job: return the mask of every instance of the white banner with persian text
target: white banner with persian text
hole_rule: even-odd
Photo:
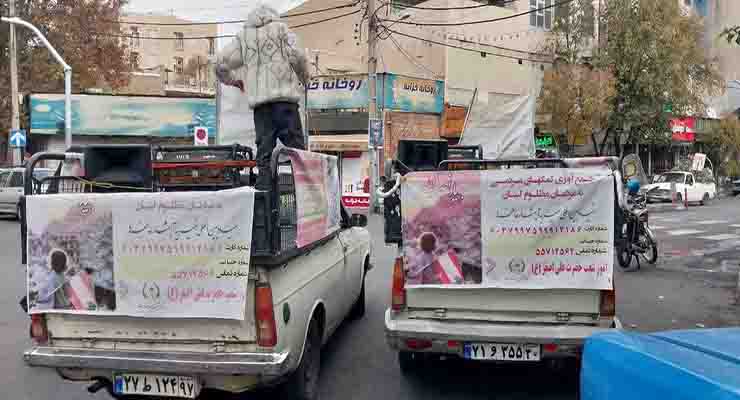
[[[608,169],[535,169],[527,170],[483,171],[481,183],[482,220],[482,285],[489,287],[527,289],[553,288],[564,289],[588,289],[607,290],[613,288],[614,186],[612,174]]]
[[[113,194],[68,194],[48,196],[29,196],[27,200],[28,232],[28,296],[30,313],[49,312],[130,316],[154,318],[211,318],[243,320],[249,275],[253,218],[254,192],[250,187],[216,192],[139,193]]]

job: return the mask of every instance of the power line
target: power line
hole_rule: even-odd
[[[471,6],[449,7],[424,7],[408,4],[401,2],[391,0],[390,3],[391,6],[396,5],[400,5],[401,7],[422,10],[438,11],[457,10],[462,10],[482,8],[485,7],[498,6],[500,7],[506,4],[515,3],[520,0],[507,0],[496,3],[492,1],[490,3]]]
[[[92,35],[104,37],[126,38],[130,39],[153,40],[192,40],[213,39],[230,38],[237,37],[234,35],[223,35],[209,36],[187,37],[154,37],[140,36],[120,34],[104,33],[95,32],[91,32]]]
[[[479,24],[497,22],[507,20],[531,14],[574,2],[576,0],[564,0],[564,1],[540,8],[532,9],[528,11],[515,14],[509,16],[490,19],[473,21],[450,23],[428,23],[408,21],[400,19],[398,20],[390,20],[382,19],[381,21],[385,22],[398,23],[407,25],[424,26],[458,26]]]
[[[128,25],[153,26],[189,26],[231,24],[243,23],[247,21],[246,19],[241,19],[237,20],[212,21],[208,22],[181,22],[169,23],[163,22],[123,21],[103,20],[104,22],[113,23],[118,23]],[[353,7],[357,5],[360,1],[356,1],[353,3],[337,6],[316,10],[299,13],[285,15],[280,18],[287,18],[307,15]]]
[[[324,19],[306,23],[288,27],[294,29],[317,24],[334,20],[360,13],[363,10],[359,9],[361,10],[356,10],[352,12],[347,13],[332,17]]]
[[[520,61],[528,61],[536,63],[543,63],[552,64],[552,61],[542,60],[538,60],[520,57],[506,55],[479,50],[466,47],[449,44],[419,37],[403,33],[386,28],[390,32],[405,37],[443,46],[458,49],[477,53],[483,55],[483,54],[488,55]]]
[[[532,52],[530,51],[510,48],[483,43],[471,41],[468,40],[455,38],[454,37],[450,40],[455,40],[463,43],[476,44],[482,46],[490,47],[495,49],[514,52],[521,53],[529,55],[546,57],[551,55],[544,53]]]
[[[414,60],[412,56],[408,54],[396,40],[396,39],[389,35],[390,40],[392,41],[394,45],[399,51],[403,55],[414,65],[418,68],[422,69],[431,74],[434,79],[438,75],[433,71],[416,60]]]

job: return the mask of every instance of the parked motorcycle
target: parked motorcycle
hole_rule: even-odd
[[[627,200],[627,209],[624,210],[625,219],[622,229],[622,239],[617,249],[617,256],[619,265],[623,268],[628,268],[631,264],[633,257],[637,259],[638,270],[640,267],[640,258],[644,259],[650,264],[656,264],[658,257],[658,248],[657,241],[653,232],[649,226],[649,213],[647,207],[645,195],[639,193],[639,184],[636,190],[628,184],[630,194]]]

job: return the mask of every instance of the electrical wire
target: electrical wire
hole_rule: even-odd
[[[515,52],[534,56],[538,56],[547,57],[551,55],[544,53],[533,52],[525,50],[510,48],[483,43],[470,41],[469,40],[454,38],[450,38],[450,40],[455,40],[463,43],[476,44],[480,46],[484,46],[494,48],[500,50]]]
[[[233,35],[200,36],[198,37],[152,37],[118,34],[98,33],[93,31],[93,35],[108,37],[127,38],[131,39],[152,40],[186,40],[209,39],[231,38],[237,36]],[[361,12],[361,10],[354,10],[356,11],[324,19],[289,27],[290,29],[295,29],[318,24],[349,16]]]
[[[479,50],[461,46],[458,46],[450,44],[422,38],[416,36],[403,33],[387,28],[386,29],[392,33],[409,38],[418,40],[451,48],[453,48],[487,55],[521,61],[528,61],[536,63],[543,63],[552,64],[552,61],[544,60],[538,60],[527,58],[506,55]]]
[[[320,20],[310,22],[293,26],[289,26],[290,29],[295,29],[317,24],[334,20],[360,13],[363,10],[359,9],[352,12],[347,13],[328,18]]]
[[[414,65],[418,68],[422,69],[431,74],[432,78],[436,78],[437,74],[433,71],[416,60],[403,49],[396,39],[389,35],[388,37],[399,51],[403,55]]]
[[[153,26],[190,26],[226,24],[234,24],[243,23],[247,21],[246,19],[240,19],[238,20],[212,21],[210,22],[179,22],[175,23],[157,22],[147,22],[102,20],[103,22],[112,23],[116,23],[128,25]],[[308,15],[324,12],[346,8],[354,7],[359,4],[359,0],[353,3],[337,6],[316,10],[299,13],[285,15],[280,18],[287,18]]]
[[[408,25],[423,26],[456,26],[471,25],[503,21],[531,14],[574,2],[576,0],[564,0],[564,1],[540,8],[532,9],[528,11],[515,14],[508,16],[484,20],[470,21],[451,23],[440,23],[442,22],[435,23],[433,22],[429,23],[409,21],[401,19],[397,20],[381,19],[381,21]]]
[[[486,7],[496,6],[500,7],[507,4],[514,3],[518,2],[520,0],[508,0],[502,1],[497,4],[487,3],[489,4],[482,4],[471,6],[449,7],[424,7],[408,4],[392,0],[390,2],[390,6],[397,5],[402,7],[407,8],[422,10],[438,11],[457,10],[461,10],[474,9]]]
[[[130,39],[153,40],[196,40],[211,39],[232,38],[237,36],[235,35],[223,35],[209,36],[187,37],[154,37],[140,36],[120,34],[104,33],[95,32],[91,32],[92,35],[97,36],[103,37],[126,38]]]

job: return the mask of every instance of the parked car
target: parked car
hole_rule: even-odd
[[[654,183],[646,186],[642,189],[646,195],[648,202],[670,202],[674,200],[678,202],[683,202],[685,194],[688,196],[687,201],[693,203],[699,203],[703,205],[717,196],[717,184],[713,181],[709,181],[701,182],[696,179],[694,173],[681,171],[672,171],[660,175]],[[670,190],[675,184],[675,194]]]
[[[24,178],[25,168],[21,167],[12,168],[0,170],[0,213],[13,215],[18,219],[20,214],[20,198],[23,194],[24,188]],[[34,171],[34,177],[40,180],[53,174],[55,170],[43,168],[36,168]]]
[[[732,192],[733,196],[738,196],[736,195],[740,194],[740,179],[734,179],[732,182]]]

